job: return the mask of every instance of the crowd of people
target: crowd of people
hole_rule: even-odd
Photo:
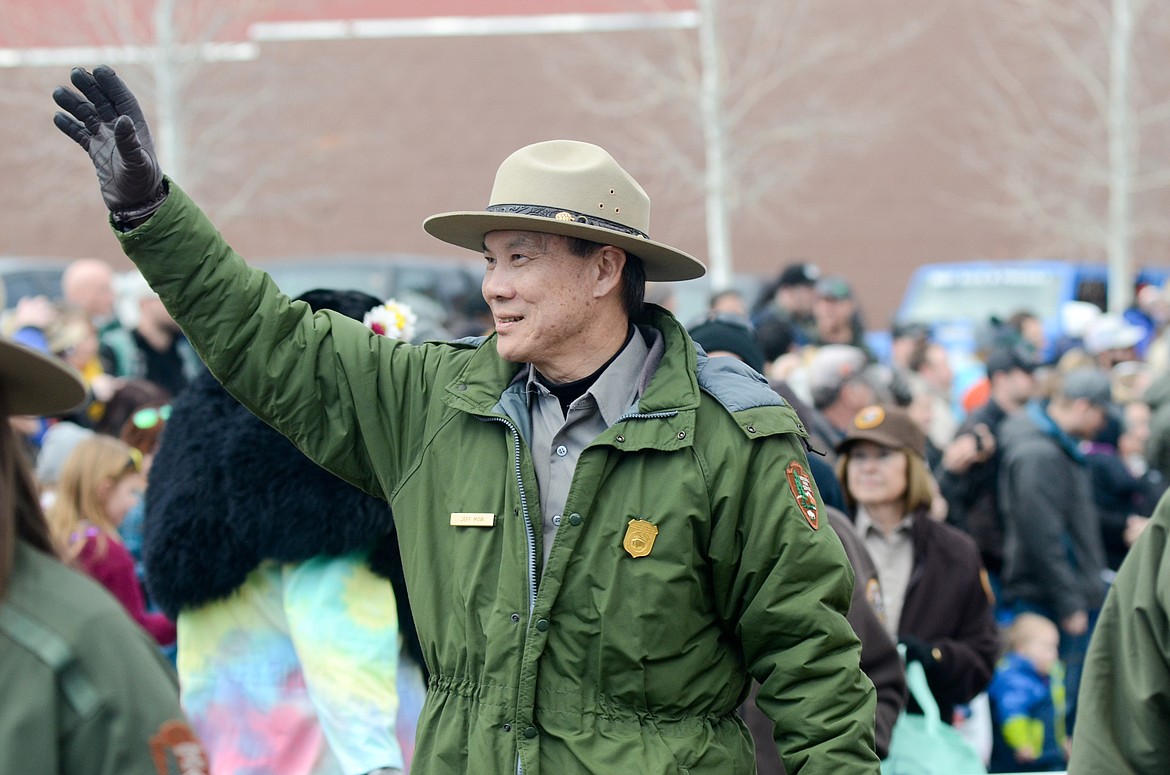
[[[423,659],[411,616],[390,509],[383,500],[369,496],[319,468],[232,398],[201,365],[184,336],[139,275],[116,276],[106,263],[82,258],[65,268],[61,301],[38,296],[19,299],[0,319],[4,337],[71,369],[84,387],[84,396],[57,415],[13,417],[13,429],[31,471],[55,556],[104,587],[177,670],[180,703],[201,748],[197,758],[216,773],[392,773],[408,771],[425,685]],[[394,314],[405,320],[412,312],[357,291],[315,290],[300,297],[315,309],[331,309],[407,340],[412,331],[373,322]],[[323,510],[345,515],[345,522],[320,521]],[[166,347],[155,349],[158,338],[141,332],[166,331]]]
[[[954,358],[925,325],[896,326],[889,353],[873,353],[849,278],[793,261],[754,299],[720,292],[699,320],[675,320],[667,283],[703,274],[699,260],[648,238],[649,197],[603,149],[557,140],[523,147],[501,164],[487,209],[436,214],[424,226],[436,238],[483,253],[491,328],[477,338],[413,343],[411,310],[349,289],[318,289],[292,301],[235,255],[177,184],[161,175],[137,101],[111,69],[99,67],[56,92],[58,126],[91,155],[115,229],[139,270],[117,315],[111,267],[85,258],[65,270],[62,302],[20,298],[0,322],[0,405],[11,421],[0,445],[8,486],[0,510],[0,643],[23,648],[19,674],[0,664],[0,683],[28,697],[55,680],[60,703],[31,699],[0,712],[0,765],[23,766],[56,745],[59,772],[276,772],[289,775],[508,772],[876,773],[903,714],[922,711],[906,691],[904,661],[920,662],[939,711],[995,772],[1064,770],[1076,749],[1080,683],[1104,697],[1095,630],[1116,572],[1147,527],[1170,478],[1170,302],[1164,289],[1142,288],[1124,316],[1095,311],[1059,342],[1045,342],[1032,310],[986,322],[979,338],[977,379],[958,382]],[[99,764],[69,766],[104,730],[111,725]],[[142,706],[108,681],[138,668]],[[37,728],[38,744],[8,745],[20,729]],[[95,631],[122,645],[86,653]]]
[[[1170,478],[1170,466],[1162,458],[1170,415],[1170,371],[1156,354],[1170,346],[1170,290],[1145,285],[1125,314],[1107,314],[1096,307],[1058,342],[1046,342],[1034,312],[1024,309],[1004,320],[984,320],[975,357],[983,374],[963,385],[955,377],[960,357],[933,340],[926,324],[894,326],[891,351],[881,359],[866,347],[862,319],[846,278],[824,277],[811,262],[793,262],[754,300],[730,293],[717,294],[701,321],[691,321],[691,336],[710,353],[729,354],[753,366],[796,407],[811,435],[811,450],[835,462],[836,470],[816,470],[822,494],[843,492],[842,505],[879,571],[888,636],[923,664],[939,705],[980,750],[993,772],[1065,770],[1069,753],[1086,650],[1112,577],[1145,527]]]

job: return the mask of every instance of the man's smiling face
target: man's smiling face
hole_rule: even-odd
[[[595,306],[596,262],[592,257],[579,257],[569,252],[567,238],[556,235],[511,230],[490,232],[484,237],[486,266],[482,286],[483,297],[492,311],[499,355],[509,361],[531,363],[541,373],[558,382],[574,379],[581,354],[575,346],[584,331],[589,329]]]

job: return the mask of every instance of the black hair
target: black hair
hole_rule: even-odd
[[[641,259],[626,251],[626,258],[621,279],[621,298],[628,317],[633,320],[640,316],[643,308],[646,284],[645,270]],[[567,237],[568,250],[572,255],[585,258],[602,248],[606,244],[580,238]]]
[[[362,321],[366,312],[384,303],[370,294],[355,290],[313,289],[303,293],[296,299],[307,302],[314,312],[324,309],[332,310],[358,321]]]
[[[30,465],[14,431],[6,420],[10,416],[6,399],[0,391],[0,417],[6,419],[0,431],[0,514],[0,602],[4,598],[13,569],[17,541],[22,540],[47,555],[56,556],[47,522],[40,505]]]

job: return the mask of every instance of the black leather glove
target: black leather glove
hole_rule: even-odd
[[[938,648],[927,642],[912,636],[903,636],[900,642],[905,646],[906,662],[919,661],[929,675],[940,667],[942,654]]]
[[[104,202],[119,225],[133,227],[145,220],[165,201],[167,192],[154,149],[151,134],[136,98],[110,67],[103,65],[95,68],[92,74],[81,68],[74,68],[70,75],[71,82],[82,94],[62,86],[54,90],[53,99],[65,112],[55,113],[54,124],[87,151],[95,167]]]

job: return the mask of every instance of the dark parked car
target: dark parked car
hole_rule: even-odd
[[[0,280],[3,291],[0,296],[4,309],[12,309],[19,299],[28,296],[44,295],[53,300],[61,300],[61,278],[68,261],[59,259],[20,257],[0,257]]]
[[[403,254],[344,253],[252,262],[270,274],[284,293],[292,297],[315,288],[349,289],[363,291],[384,300],[393,298],[410,305],[419,317],[421,334],[427,338],[462,336],[477,330],[476,316],[486,307],[479,292],[483,268],[476,263]]]

